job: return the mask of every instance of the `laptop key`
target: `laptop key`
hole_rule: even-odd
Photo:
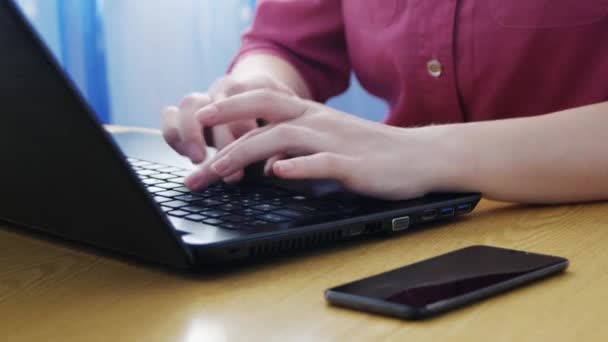
[[[149,186],[151,187],[147,187],[147,191],[154,194],[158,194],[157,193],[166,191],[166,189],[155,187],[153,186]]]
[[[219,206],[220,209],[227,211],[233,211],[240,210],[243,208],[239,205],[234,203],[226,203],[224,204]]]
[[[171,190],[178,191],[185,193],[190,193],[191,191],[187,188],[182,185],[182,186],[174,188]]]
[[[206,218],[205,217],[201,215],[197,214],[191,214],[187,216],[185,216],[185,218],[190,220],[199,222]]]
[[[267,213],[262,215],[261,215],[257,218],[270,222],[275,223],[279,223],[289,221],[289,219],[285,217],[277,215],[271,213]]]
[[[170,174],[160,173],[157,173],[149,175],[150,178],[153,178],[162,180],[166,180],[174,178],[174,176]]]
[[[183,217],[191,214],[191,213],[186,211],[180,210],[173,210],[168,213],[168,215],[178,217]]]
[[[238,230],[244,228],[243,226],[236,223],[234,223],[226,222],[221,225],[222,228],[233,230]]]
[[[184,170],[176,167],[169,166],[165,166],[162,168],[157,169],[158,171],[166,173],[169,173],[176,172]]]
[[[163,181],[155,179],[147,178],[149,179],[146,179],[142,180],[143,183],[147,185],[157,185],[157,186],[161,183],[163,183]]]
[[[235,212],[238,213],[238,214],[246,216],[252,216],[262,214],[263,212],[261,211],[249,208],[245,208]]]
[[[209,198],[207,198],[193,203],[195,203],[195,204],[207,207],[222,205],[224,202]]]
[[[190,194],[182,194],[180,195],[175,197],[175,199],[184,201],[189,202],[193,202],[198,201],[204,199],[201,197],[196,195]]]
[[[171,199],[166,197],[160,196],[155,196],[154,199],[157,203],[161,203],[171,201]]]
[[[194,213],[198,213],[203,211],[207,209],[208,208],[197,206],[190,205],[188,206],[182,207],[179,209],[187,211]]]
[[[264,211],[270,211],[275,210],[280,208],[270,204],[260,204],[252,207],[254,209]]]
[[[205,197],[212,197],[217,194],[214,193],[216,192],[210,191],[207,189],[202,189],[204,190],[196,191],[191,192],[194,193],[200,196]]]
[[[185,181],[185,177],[178,177],[174,178],[170,178],[167,180],[171,182],[183,184]],[[170,174],[168,175],[174,177],[174,175]]]
[[[186,177],[192,173],[192,171],[182,170],[178,171],[170,172],[170,173],[175,175],[179,177]]]
[[[219,210],[214,210],[212,209],[201,212],[201,214],[212,218],[216,218],[225,216],[229,215],[229,213]]]
[[[270,198],[269,203],[270,203],[277,206],[281,206],[285,204],[285,201],[281,198],[276,197],[271,199]]]
[[[179,208],[183,207],[188,206],[188,203],[186,202],[181,201],[177,200],[173,200],[173,201],[163,203],[163,206],[165,206],[173,208]]]
[[[204,223],[211,225],[219,225],[223,223],[224,223],[224,221],[219,219],[213,218],[207,218],[203,220],[203,224]]]
[[[143,176],[148,176],[156,174],[158,174],[158,172],[151,170],[141,169],[136,171],[137,174]]]
[[[158,189],[162,189],[162,192],[155,193],[158,195],[168,197],[172,197],[179,196],[183,195],[183,193],[172,190],[168,190],[160,188]]]
[[[160,184],[156,184],[156,186],[167,189],[172,189],[181,187],[182,185],[175,183],[164,183]],[[161,182],[163,181],[158,181]]]
[[[244,207],[250,207],[259,204],[259,202],[251,200],[252,199],[241,199],[237,202]]]

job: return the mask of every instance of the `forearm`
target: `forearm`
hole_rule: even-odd
[[[443,141],[444,151],[454,154],[450,157],[455,165],[447,170],[447,174],[441,187],[448,189],[466,190],[482,192],[486,197],[498,200],[532,203],[558,203],[599,200],[608,199],[608,102],[576,108],[537,117],[437,126],[443,132],[438,135]]]
[[[238,61],[231,71],[231,74],[236,76],[240,75],[261,74],[272,78],[288,87],[300,97],[307,99],[311,99],[311,94],[305,81],[296,68],[282,58],[261,51],[249,54],[238,60]]]

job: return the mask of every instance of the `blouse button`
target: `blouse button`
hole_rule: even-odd
[[[436,59],[433,59],[428,61],[426,65],[429,75],[436,78],[440,76],[442,73],[442,66],[440,62]]]

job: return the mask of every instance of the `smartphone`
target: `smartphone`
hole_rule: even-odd
[[[521,251],[479,245],[458,250],[393,270],[342,285],[326,290],[325,297],[329,304],[405,319],[422,319],[465,305],[472,302],[563,271],[568,267],[569,261],[564,258]]]

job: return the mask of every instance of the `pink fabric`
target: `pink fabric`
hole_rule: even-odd
[[[386,122],[393,125],[406,126],[495,119],[543,114],[554,111],[608,100],[608,0],[259,0],[255,20],[251,29],[244,35],[239,57],[253,51],[263,50],[286,59],[294,65],[304,77],[316,100],[324,101],[348,88],[350,70],[354,71],[361,83],[369,92],[386,100],[391,107]],[[433,78],[427,70],[427,63],[434,58],[442,64],[441,76]]]

